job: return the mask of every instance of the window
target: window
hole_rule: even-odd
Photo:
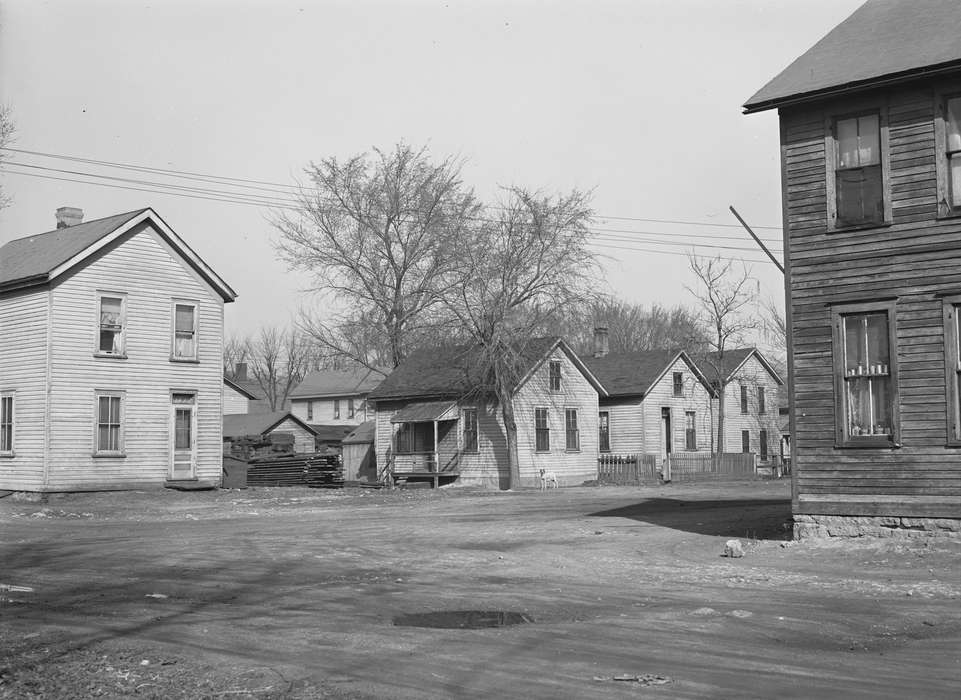
[[[549,363],[549,391],[560,391],[561,387],[561,361],[551,360]]]
[[[334,399],[333,404],[333,415],[334,419],[340,419],[341,414],[340,411],[340,399]]]
[[[396,434],[396,453],[401,454],[410,454],[434,452],[434,427],[433,423],[420,422],[422,423],[401,423]]]
[[[173,349],[173,360],[197,360],[197,317],[196,304],[188,302],[175,302],[174,307],[174,326]]]
[[[748,413],[748,387],[745,385],[740,385],[740,411],[743,415]]]
[[[750,453],[750,432],[747,430],[743,430],[741,433],[741,437],[742,453]]]
[[[539,452],[546,452],[550,450],[550,441],[548,417],[548,408],[535,408],[535,449]]]
[[[685,436],[685,446],[688,451],[697,451],[696,422],[696,413],[693,411],[687,411],[685,414],[686,423]]]
[[[348,398],[348,415],[352,420],[355,416],[355,407],[353,398]]]
[[[676,397],[683,397],[683,373],[679,372],[673,372],[673,395]]]
[[[311,401],[307,401],[307,420],[312,422],[313,418],[313,402]]]
[[[599,421],[598,425],[599,433],[599,452],[610,452],[610,415],[608,411],[601,411],[599,414]]]
[[[882,165],[881,160],[881,122],[879,113],[873,113],[836,119],[834,125],[835,157],[834,169],[835,209],[834,215],[836,228],[842,227],[879,224],[885,220],[885,209]]]
[[[961,94],[942,98],[936,125],[936,130],[938,149],[938,185],[939,215],[961,215]]]
[[[895,346],[893,317],[894,305],[890,303],[850,305],[834,309],[834,361],[836,377],[836,441],[839,446],[882,446],[897,442],[896,358],[891,349]]]
[[[13,393],[4,393],[0,395],[0,454],[12,454],[14,451],[14,398]]]
[[[96,406],[95,455],[120,455],[123,451],[123,394],[112,392],[108,393],[98,392],[96,396]]]
[[[566,449],[570,451],[575,451],[579,450],[579,433],[577,419],[577,409],[569,408],[565,410],[565,421]]]
[[[477,412],[477,408],[465,408],[463,411],[463,451],[474,453],[478,452],[478,435]]]
[[[758,413],[763,415],[766,411],[766,406],[765,387],[761,386],[757,388]]]
[[[947,427],[948,445],[961,446],[961,295],[956,295],[945,299],[943,311],[945,339],[945,362],[947,397]]]
[[[123,357],[125,348],[126,306],[126,298],[122,295],[116,295],[100,294],[98,298],[98,335],[97,354],[102,355]]]
[[[767,430],[759,430],[759,453],[761,461],[768,461],[768,453]]]

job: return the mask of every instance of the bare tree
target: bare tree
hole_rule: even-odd
[[[0,165],[7,156],[2,149],[8,147],[14,138],[16,129],[12,117],[12,112],[9,107],[0,105]],[[0,185],[0,209],[4,208],[10,204],[10,197],[4,193]]]
[[[692,255],[688,258],[690,268],[698,280],[697,287],[685,287],[695,297],[701,322],[710,330],[707,342],[708,351],[697,355],[696,360],[714,387],[718,398],[717,435],[716,453],[724,452],[725,392],[725,356],[729,350],[744,342],[746,335],[757,327],[757,321],[749,312],[755,303],[756,297],[749,269],[742,264],[737,269],[731,260],[723,260],[719,257],[703,258]]]
[[[306,172],[314,188],[301,190],[297,215],[276,213],[272,223],[279,232],[278,252],[290,268],[312,273],[316,291],[326,293],[327,309],[334,303],[347,310],[341,314],[315,313],[301,317],[301,327],[331,354],[349,358],[368,367],[396,367],[422,334],[437,324],[442,298],[450,289],[462,241],[480,207],[472,191],[461,183],[461,164],[450,157],[434,164],[426,151],[401,143],[392,150],[357,155],[342,162],[334,157],[310,165]],[[383,338],[383,348],[366,346],[374,338]]]
[[[500,407],[505,430],[508,453],[508,489],[519,484],[519,464],[517,426],[513,404],[513,391],[530,358],[525,351],[533,336],[561,318],[566,307],[590,299],[597,279],[595,257],[587,248],[588,226],[592,214],[589,195],[577,191],[561,196],[546,196],[519,188],[509,188],[502,206],[491,209],[472,237],[461,243],[462,265],[458,283],[446,297],[447,306],[459,322],[461,331],[476,349],[483,367],[478,370]]]
[[[238,364],[247,362],[249,349],[249,339],[234,335],[225,338],[223,350],[223,372],[225,376],[233,377]]]
[[[245,348],[249,374],[262,390],[271,411],[283,410],[288,400],[291,390],[303,380],[312,360],[311,342],[295,329],[286,330],[271,326],[260,328],[259,334],[247,339]]]

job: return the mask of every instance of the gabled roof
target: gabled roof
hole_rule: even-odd
[[[459,345],[445,347],[423,348],[414,352],[370,393],[369,398],[376,401],[394,399],[429,399],[458,398],[479,392],[490,392],[491,388],[483,374],[485,366],[481,347],[474,345]],[[517,362],[520,377],[514,389],[521,387],[546,358],[556,349],[561,349],[601,395],[606,395],[603,387],[589,370],[564,341],[557,337],[532,339],[516,346]]]
[[[0,292],[15,289],[47,284],[87,261],[111,243],[145,223],[153,226],[170,246],[227,302],[233,301],[237,295],[152,209],[146,208],[83,223],[11,241],[0,247]]]
[[[322,442],[338,442],[342,440],[354,430],[356,426],[345,424],[311,424],[311,428],[314,429],[316,438]]]
[[[744,104],[746,114],[857,89],[873,87],[928,75],[961,70],[961,3],[957,0],[869,0],[762,88]]]
[[[725,385],[732,377],[747,361],[750,357],[755,356],[762,365],[780,385],[784,384],[779,374],[760,352],[756,347],[745,347],[726,350],[723,358],[723,362],[719,362],[719,353],[715,352],[706,353],[701,359],[703,364],[708,365],[702,369],[703,373],[713,381],[715,368],[719,369]]]
[[[223,420],[223,438],[237,438],[252,435],[263,435],[268,433],[286,420],[291,420],[312,434],[316,435],[316,430],[289,412],[280,411],[271,413],[224,415]]]
[[[365,422],[358,426],[343,439],[343,444],[356,444],[373,443],[375,434],[375,421],[371,420]]]
[[[225,376],[223,379],[224,384],[240,394],[250,400],[255,400],[259,398],[243,387]]]
[[[291,392],[290,398],[316,398],[364,395],[379,385],[384,378],[383,374],[365,368],[353,370],[319,370],[311,372],[305,376],[301,383]]]
[[[662,351],[657,350],[610,354],[600,357],[584,357],[584,362],[604,386],[609,396],[645,396],[679,358],[684,360],[691,370],[711,393],[710,385],[686,352],[674,350]]]

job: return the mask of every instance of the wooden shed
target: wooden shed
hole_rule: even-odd
[[[265,440],[277,442],[277,436],[283,436],[287,438],[292,447],[292,451],[298,453],[313,453],[315,449],[315,440],[316,430],[288,412],[275,412],[271,413],[227,415],[223,417],[223,442],[228,443],[253,436],[257,436]]]
[[[342,440],[342,456],[345,481],[353,481],[374,482],[378,480],[376,461],[374,451],[374,443],[375,421],[365,421]]]

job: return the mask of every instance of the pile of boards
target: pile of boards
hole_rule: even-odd
[[[340,455],[334,453],[326,454],[302,454],[254,458],[248,462],[247,486],[307,486],[313,488],[342,488],[344,484],[343,468]]]

